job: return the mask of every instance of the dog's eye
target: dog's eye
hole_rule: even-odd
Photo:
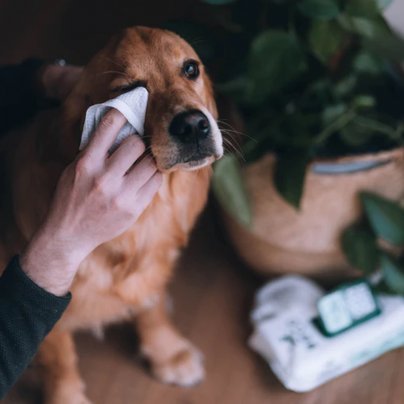
[[[147,88],[147,84],[146,81],[142,80],[137,80],[130,83],[122,85],[112,88],[111,92],[112,91],[114,93],[124,93],[133,90],[138,87],[143,87]]]
[[[195,80],[199,75],[199,67],[197,62],[193,60],[190,60],[185,62],[183,68],[183,72],[186,77],[191,80]]]

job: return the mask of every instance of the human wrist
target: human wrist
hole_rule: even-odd
[[[35,282],[38,286],[55,295],[62,296],[66,294],[69,290],[81,261],[85,258],[86,254],[83,250],[74,249],[64,239],[60,238],[58,234],[53,232],[40,230],[33,238],[20,258],[21,267],[31,280]]]

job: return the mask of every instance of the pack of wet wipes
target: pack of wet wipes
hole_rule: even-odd
[[[287,276],[271,282],[258,291],[251,317],[255,329],[249,340],[249,346],[265,358],[275,374],[288,389],[298,392],[308,391],[322,384],[378,357],[388,351],[404,345],[404,297],[374,293],[367,281],[356,281],[342,286],[327,294],[313,282],[298,276]]]
[[[130,135],[135,133],[141,136],[144,134],[144,125],[148,99],[148,91],[143,87],[137,87],[137,88],[128,92],[124,93],[117,97],[100,104],[95,104],[88,108],[86,115],[81,138],[80,150],[84,148],[88,143],[97,126],[105,114],[109,109],[114,108],[121,112],[128,121],[120,131],[117,136],[115,141],[111,149],[115,149],[124,139]]]

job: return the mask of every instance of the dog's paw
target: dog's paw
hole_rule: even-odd
[[[52,392],[51,396],[46,400],[46,404],[93,404],[85,395],[81,390],[73,389],[66,386],[62,387],[64,388],[60,388]]]
[[[92,404],[92,403],[85,395],[81,394],[71,394],[73,395],[65,396],[56,396],[49,401],[45,402],[48,404]]]
[[[152,370],[155,377],[163,383],[172,384],[185,387],[193,386],[199,383],[204,379],[205,373],[203,363],[203,355],[193,346],[188,342],[179,350],[168,359],[162,363],[152,363]]]

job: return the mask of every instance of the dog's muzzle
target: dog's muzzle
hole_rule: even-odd
[[[211,163],[223,154],[222,147],[221,135],[216,123],[207,111],[205,112],[198,109],[188,109],[175,115],[169,125],[168,131],[172,142],[175,147],[175,152],[169,165],[172,167],[178,165],[184,168],[193,169]]]

